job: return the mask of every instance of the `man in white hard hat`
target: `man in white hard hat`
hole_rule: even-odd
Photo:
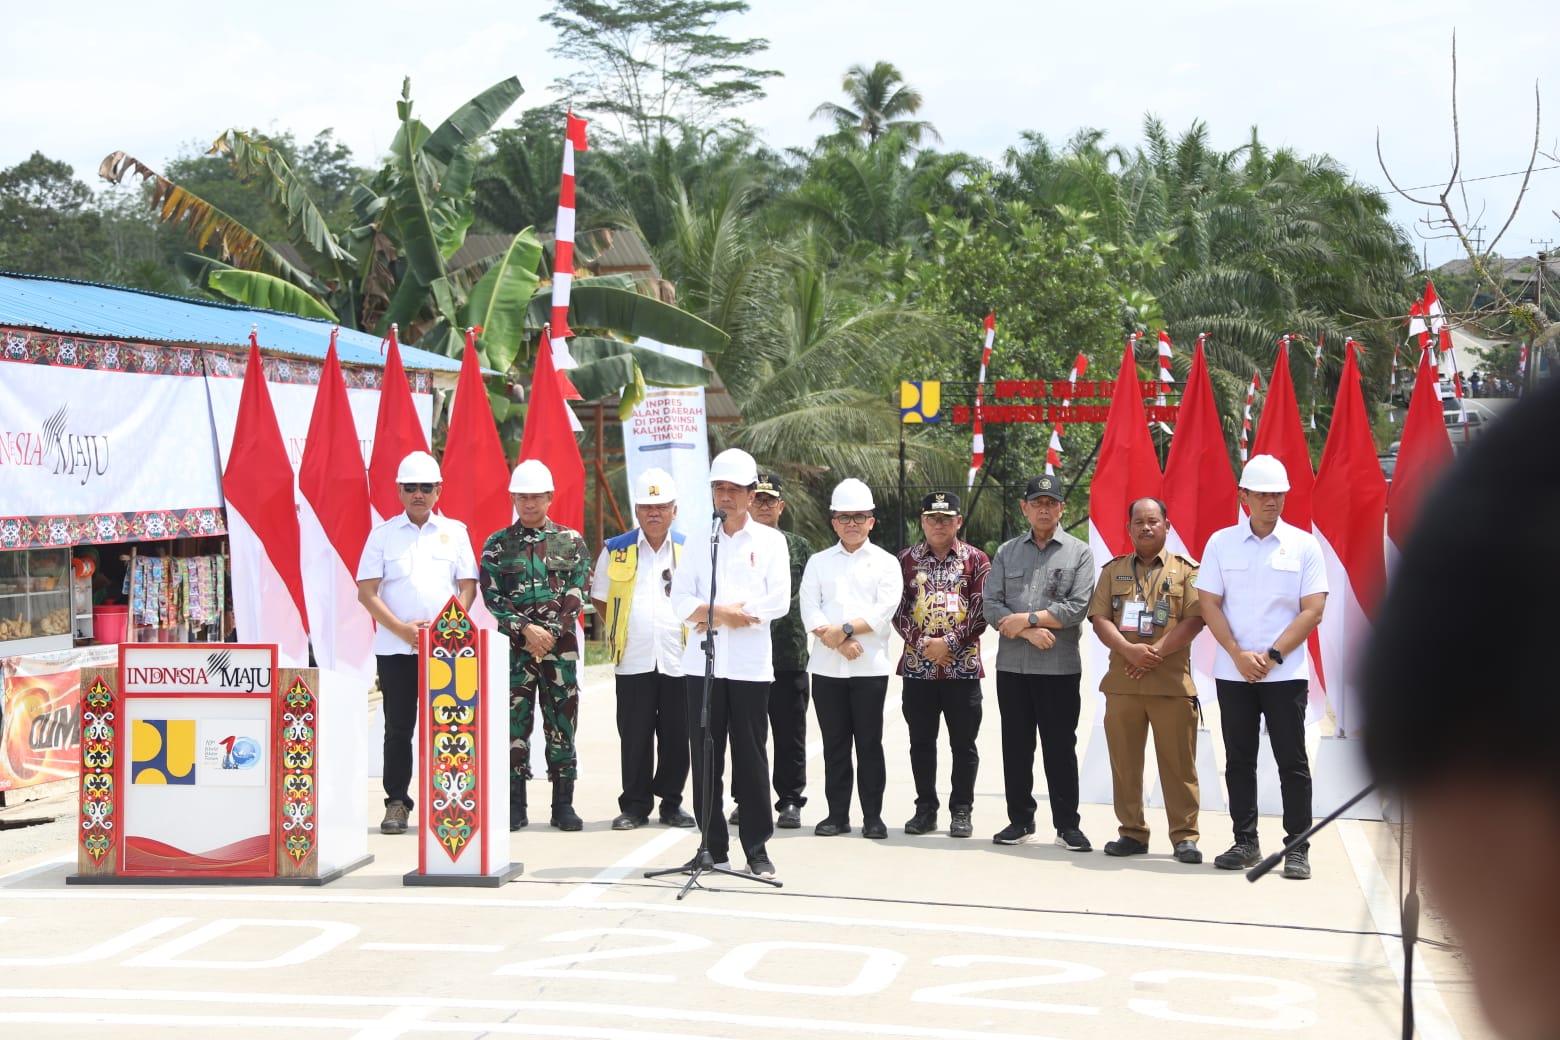
[[[1258,838],[1256,767],[1261,724],[1264,720],[1280,778],[1286,851],[1283,877],[1300,880],[1311,877],[1307,845],[1292,842],[1312,824],[1312,786],[1304,740],[1304,720],[1308,691],[1304,667],[1304,643],[1322,619],[1328,589],[1324,559],[1316,536],[1285,523],[1281,516],[1290,484],[1282,462],[1264,453],[1248,460],[1240,480],[1240,499],[1249,516],[1209,537],[1196,583],[1206,625],[1221,647],[1214,670],[1225,750],[1226,778],[1234,836],[1233,847],[1215,858],[1216,867],[1238,871],[1255,865],[1263,859]]]
[[[552,475],[542,461],[523,460],[514,470],[508,487],[518,520],[486,538],[480,563],[480,581],[485,604],[511,642],[511,728],[510,830],[528,825],[526,783],[530,778],[530,744],[536,707],[540,703],[548,774],[553,787],[551,825],[565,831],[579,831],[583,825],[572,804],[577,773],[575,726],[577,717],[579,649],[576,628],[585,597],[591,562],[581,534],[551,521],[546,514],[555,490]]]
[[[771,878],[776,872],[765,845],[775,826],[767,795],[770,775],[766,748],[768,691],[774,678],[769,623],[787,613],[791,596],[785,537],[748,516],[758,479],[754,458],[739,449],[727,449],[711,461],[710,479],[715,511],[713,537],[718,558],[713,569],[707,547],[690,552],[673,574],[672,606],[691,631],[682,659],[688,703],[695,813],[716,866],[729,867],[729,832],[722,812],[725,746],[731,742],[732,792],[740,812],[739,833],[749,872]],[[711,755],[705,753],[701,723],[707,645],[713,652],[708,726],[714,741]]]
[[[801,581],[800,606],[803,623],[814,639],[808,665],[812,678],[814,708],[822,734],[828,815],[814,827],[816,836],[832,836],[849,833],[852,780],[856,781],[863,818],[863,837],[884,840],[888,834],[881,810],[887,774],[882,743],[885,698],[891,664],[888,648],[892,619],[901,599],[901,576],[895,557],[869,541],[875,506],[869,487],[858,479],[848,478],[838,483],[831,496],[830,517],[838,542],[810,557]],[[853,778],[852,748],[856,762]]]
[[[681,662],[686,630],[673,609],[670,595],[672,580],[684,550],[684,534],[671,529],[677,514],[677,492],[671,475],[657,467],[643,471],[635,482],[633,500],[637,527],[605,542],[594,569],[591,593],[614,662],[621,773],[620,814],[611,822],[614,830],[630,830],[647,824],[656,798],[660,801],[659,820],[671,827],[693,827],[696,821],[682,806],[689,769],[686,696]]]
[[[426,452],[412,452],[401,461],[396,476],[403,513],[375,526],[365,544],[357,570],[358,600],[378,623],[374,644],[384,720],[383,772],[386,812],[380,828],[383,834],[404,834],[413,801],[409,793],[418,697],[418,630],[427,627],[453,595],[469,610],[476,595],[477,568],[465,524],[433,512],[443,486],[439,463]]]

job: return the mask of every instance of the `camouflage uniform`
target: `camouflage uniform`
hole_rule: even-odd
[[[540,529],[525,528],[518,522],[491,535],[484,544],[480,566],[480,585],[484,602],[511,641],[510,680],[511,777],[530,780],[530,743],[536,702],[540,699],[549,780],[576,780],[575,724],[577,719],[579,648],[576,631],[589,577],[590,561],[582,535],[548,519]],[[539,624],[557,639],[549,654],[539,658],[526,651],[523,629],[526,624]]]

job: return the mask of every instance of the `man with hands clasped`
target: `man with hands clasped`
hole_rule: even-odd
[[[800,606],[804,626],[815,638],[809,661],[814,708],[823,738],[828,816],[815,826],[815,835],[832,836],[850,832],[851,783],[856,779],[863,817],[863,837],[879,839],[888,837],[881,810],[887,774],[882,743],[884,705],[891,666],[887,649],[891,620],[900,603],[901,579],[896,558],[868,540],[875,523],[871,491],[862,481],[848,477],[835,488],[830,502],[831,522],[839,542],[809,558],[801,581]],[[856,776],[852,768],[852,747],[856,758]]]
[[[1047,473],[1029,480],[1022,508],[1031,530],[997,548],[985,587],[984,610],[987,621],[1001,632],[996,662],[1006,802],[1010,825],[992,837],[996,844],[1015,845],[1033,839],[1037,803],[1033,791],[1033,762],[1038,731],[1056,844],[1074,851],[1089,852],[1093,847],[1080,828],[1076,730],[1081,708],[1080,627],[1094,588],[1094,560],[1087,544],[1061,530],[1064,496],[1059,479]]]
[[[1219,869],[1241,870],[1255,865],[1263,859],[1258,839],[1256,765],[1261,723],[1264,719],[1280,778],[1286,850],[1284,878],[1309,879],[1308,845],[1293,841],[1312,824],[1312,786],[1303,733],[1308,686],[1304,671],[1304,645],[1321,620],[1328,590],[1324,559],[1316,536],[1283,522],[1281,515],[1290,485],[1285,468],[1277,458],[1263,454],[1250,459],[1240,479],[1240,501],[1250,515],[1210,536],[1196,583],[1206,624],[1222,648],[1214,668],[1225,750],[1226,777],[1235,843],[1214,860]]]

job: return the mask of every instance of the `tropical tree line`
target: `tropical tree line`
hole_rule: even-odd
[[[381,333],[393,320],[407,343],[459,355],[466,325],[481,325],[483,362],[524,385],[545,318],[566,108],[592,119],[590,150],[577,156],[577,254],[571,318],[585,396],[631,402],[646,384],[699,385],[718,375],[744,420],[713,431],[714,448],[738,444],[789,478],[797,527],[825,540],[827,489],[847,474],[888,490],[900,481],[901,439],[896,390],[899,379],[974,380],[982,316],[995,309],[999,328],[990,379],[1061,378],[1081,350],[1095,379],[1113,376],[1129,333],[1142,332],[1141,373],[1157,371],[1152,343],[1161,327],[1177,342],[1176,377],[1185,378],[1196,336],[1205,333],[1220,411],[1233,423],[1253,370],[1270,371],[1280,335],[1303,336],[1291,359],[1297,388],[1329,405],[1347,336],[1362,343],[1368,399],[1383,403],[1406,302],[1417,294],[1415,254],[1379,196],[1328,156],[1265,145],[1255,127],[1237,148],[1218,148],[1202,122],[1175,133],[1148,116],[1139,143],[1121,145],[1090,129],[1058,143],[1028,132],[995,160],[937,148],[937,128],[918,117],[923,98],[889,60],[854,65],[812,111],[822,131],[810,148],[776,151],[729,113],[775,74],[754,66],[764,41],[727,39],[716,24],[747,4],[715,0],[680,5],[675,24],[660,3],[558,1],[549,15],[578,74],[555,86],[565,100],[513,110],[523,93],[514,79],[495,84],[435,124],[417,117],[410,83],[393,100],[397,134],[376,167],[361,167],[327,130],[309,141],[230,127],[157,171],[126,149],[105,159],[103,176],[132,187],[98,194],[43,155],[0,174],[0,267],[252,301]],[[988,544],[1003,531],[1002,493],[1042,465],[1048,427],[987,427],[987,470],[969,534]],[[943,422],[902,439],[907,485],[964,488],[970,430]],[[592,261],[623,228],[645,240],[660,278],[593,277]],[[1081,503],[1098,426],[1068,429],[1063,472]],[[673,363],[630,346],[638,335],[706,350],[708,368]],[[508,436],[516,439],[524,407],[496,380],[491,394]],[[944,408],[970,396],[961,386],[948,386]],[[1320,381],[1311,354],[1324,343]]]

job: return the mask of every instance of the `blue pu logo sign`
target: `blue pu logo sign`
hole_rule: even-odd
[[[196,781],[196,723],[192,720],[133,720],[131,734],[131,775],[133,784],[194,785]]]

